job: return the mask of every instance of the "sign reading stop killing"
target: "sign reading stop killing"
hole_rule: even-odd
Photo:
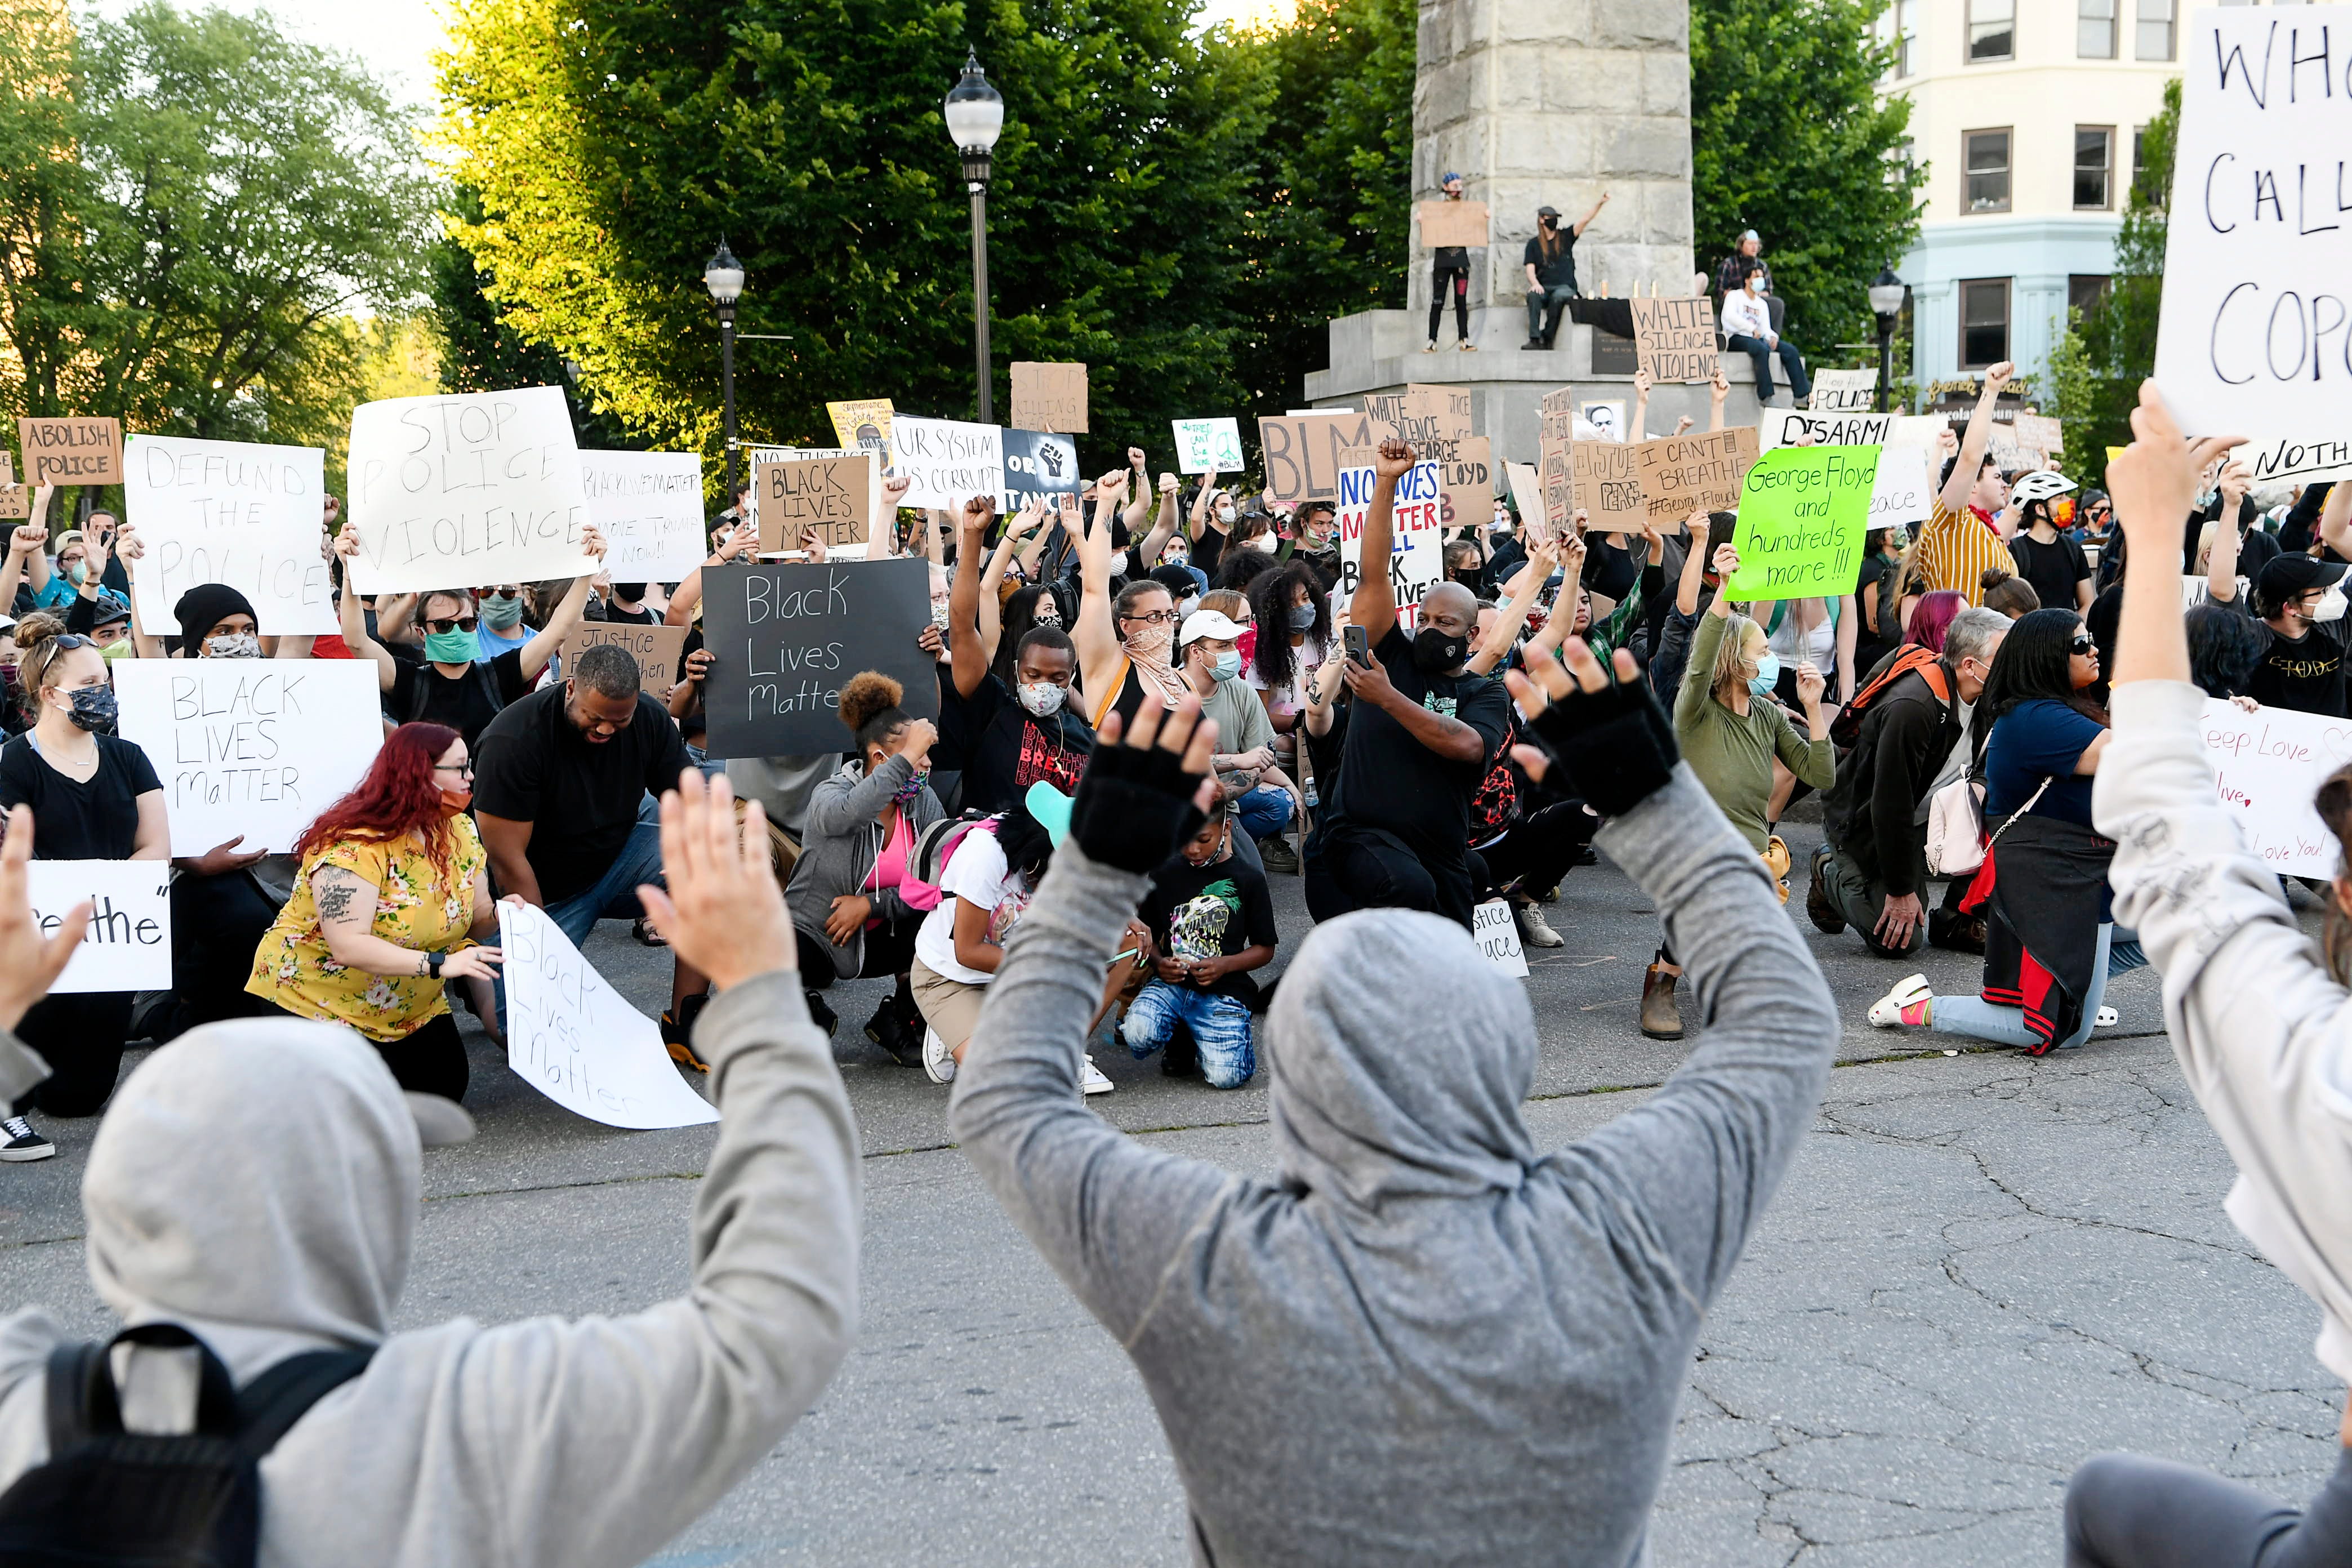
[[[2238,453],[2261,480],[2352,471],[2352,185],[2345,176],[2352,127],[2347,118],[2352,61],[2352,6],[2200,10],[2182,30],[2183,103],[2170,205],[2155,376],[2172,414],[2190,435],[2246,435],[2250,443]]]

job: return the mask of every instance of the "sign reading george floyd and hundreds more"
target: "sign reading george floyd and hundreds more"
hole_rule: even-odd
[[[2348,70],[2352,70],[2352,13],[2339,7],[2200,9],[2182,26],[2183,88],[2154,376],[2173,415],[2190,435],[2243,435],[2252,438],[2237,454],[2261,480],[2352,470],[2352,236],[2342,160]]]
[[[709,752],[715,757],[811,755],[841,749],[848,735],[838,716],[839,689],[863,669],[888,674],[905,686],[905,710],[918,717],[937,718],[939,697],[938,666],[916,640],[929,623],[929,563],[921,558],[804,564],[707,566],[703,575],[706,645],[713,655],[705,683]]]
[[[227,584],[246,595],[264,635],[317,635],[335,632],[337,620],[322,545],[323,451],[317,448],[257,445],[158,436],[132,436],[126,455],[123,484],[127,520],[139,532],[144,553],[129,563],[132,590],[144,626],[173,626],[173,607],[181,595],[198,584]]]
[[[351,565],[352,586],[359,593],[424,591],[574,577],[602,569],[582,546],[590,520],[581,461],[562,393],[544,385],[499,392],[399,398],[359,405],[352,413],[349,466],[351,495],[347,528],[356,531],[361,551]]]
[[[1740,501],[1735,540],[1740,564],[1720,591],[1738,603],[1850,595],[1857,584],[1880,451],[1874,447],[1786,447],[1763,454],[1748,471]]]

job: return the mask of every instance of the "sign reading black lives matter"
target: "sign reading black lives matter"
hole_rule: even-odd
[[[2251,439],[2238,453],[2260,481],[2352,470],[2352,214],[2345,170],[2352,142],[2345,118],[2352,62],[2352,7],[2202,8],[2182,28],[2183,93],[2154,374],[2170,411],[2190,436],[2244,435]]]
[[[866,669],[890,675],[906,687],[902,706],[915,716],[936,720],[939,710],[938,665],[916,640],[929,621],[929,563],[920,558],[810,564],[705,567],[703,575],[706,643],[713,657],[706,679],[708,748],[713,757],[809,755],[842,750],[848,735],[838,715],[839,689],[851,676]]]

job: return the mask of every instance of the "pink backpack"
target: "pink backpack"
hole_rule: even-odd
[[[969,832],[976,829],[993,834],[1002,816],[974,813],[940,819],[923,828],[915,842],[898,892],[910,909],[926,911],[935,909],[943,899],[940,882],[956,849]]]

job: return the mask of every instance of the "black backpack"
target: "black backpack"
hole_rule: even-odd
[[[60,1345],[46,1366],[49,1461],[25,1474],[0,1497],[0,1568],[250,1568],[257,1559],[261,1526],[260,1460],[319,1399],[362,1372],[373,1350],[306,1352],[277,1363],[237,1392],[219,1359],[197,1337],[177,1325],[159,1322],[127,1330],[108,1342]],[[125,1432],[108,1358],[113,1344],[194,1347],[201,1365],[196,1422],[192,1433],[158,1436]]]

